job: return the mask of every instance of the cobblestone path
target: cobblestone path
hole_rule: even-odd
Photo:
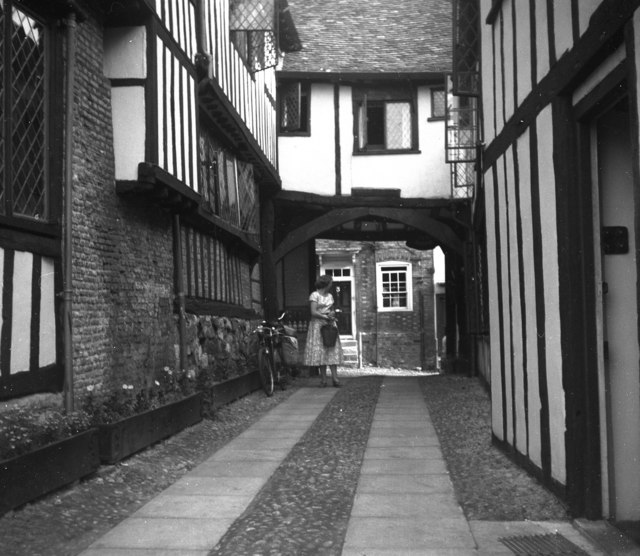
[[[246,511],[231,527],[209,555],[311,555],[340,555],[348,523],[372,420],[382,381],[381,377],[367,377],[341,389],[290,453]]]

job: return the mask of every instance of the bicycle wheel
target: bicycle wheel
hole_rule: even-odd
[[[258,366],[259,374],[263,389],[267,396],[272,396],[274,392],[274,384],[275,384],[273,371],[268,352],[266,349],[261,349],[258,353]]]

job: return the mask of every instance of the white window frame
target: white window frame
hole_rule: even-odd
[[[412,274],[412,263],[404,261],[384,261],[376,263],[376,279],[377,301],[377,308],[378,312],[406,312],[413,311],[413,297]],[[384,307],[383,302],[383,275],[389,268],[399,268],[401,272],[405,272],[407,303],[405,307]]]

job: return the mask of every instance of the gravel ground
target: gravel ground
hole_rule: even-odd
[[[262,391],[255,392],[217,411],[213,419],[208,419],[166,440],[115,465],[102,466],[95,475],[0,517],[0,555],[5,556],[73,556],[77,554],[182,476],[255,422],[265,413],[292,394],[295,388],[284,391],[277,390],[272,398],[267,398]]]
[[[346,532],[366,446],[382,380],[378,377],[366,377],[353,381],[349,381],[335,396],[300,440],[241,517],[237,519],[209,556],[240,554],[262,554],[271,555],[294,554],[300,556],[339,556]]]
[[[315,435],[325,455],[334,445],[349,472],[344,476],[343,505],[325,519],[333,519],[336,532],[344,525],[352,500],[351,489],[355,480],[375,400],[377,379],[367,378],[355,380],[351,378],[376,375],[399,376],[421,376],[424,393],[460,503],[468,519],[487,520],[559,520],[568,518],[564,509],[556,498],[491,444],[489,419],[490,408],[488,395],[477,379],[448,375],[427,376],[414,370],[367,368],[363,370],[341,369],[339,374],[346,379],[346,385],[326,408],[327,414],[316,423],[325,423],[324,418],[334,419],[334,412],[352,411],[351,419],[340,418],[333,429],[314,424],[305,436]],[[271,399],[258,391],[218,411],[213,419],[209,419],[116,465],[101,467],[97,474],[0,518],[0,555],[5,556],[72,556],[78,553],[248,427],[301,386],[318,384],[318,378],[298,378],[288,391],[277,391]],[[280,498],[278,511],[286,511],[298,489],[286,487],[300,473],[306,481],[336,479],[333,455],[317,469],[304,470],[307,459],[317,459],[322,456],[311,452],[314,442],[304,442],[295,448],[274,477]],[[293,521],[289,525],[299,538],[304,536],[304,525],[296,525],[297,516],[290,516]],[[336,545],[322,547],[318,554],[334,554]],[[319,505],[311,498],[305,512],[312,512]]]
[[[490,397],[479,379],[453,375],[428,376],[421,382],[431,417],[436,429],[458,499],[468,519],[509,521],[532,520],[537,521],[569,519],[565,506],[539,482],[514,463],[491,442],[490,409]]]

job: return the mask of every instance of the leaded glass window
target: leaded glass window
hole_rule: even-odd
[[[22,9],[20,4],[6,0],[0,4],[0,118],[2,124],[0,130],[0,214],[44,220],[49,219],[47,171],[48,129],[47,113],[46,26],[38,17]]]

